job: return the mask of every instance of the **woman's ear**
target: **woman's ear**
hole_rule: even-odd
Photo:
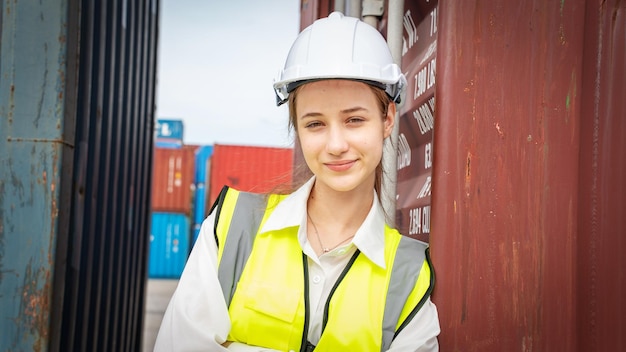
[[[386,138],[390,136],[392,132],[394,124],[395,124],[396,108],[396,104],[392,102],[390,102],[388,107],[384,122],[384,138]]]

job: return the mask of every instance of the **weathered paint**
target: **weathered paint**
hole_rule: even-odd
[[[626,242],[626,121],[626,1],[588,1],[586,5],[584,67],[581,94],[585,99],[579,102],[581,109],[581,123],[579,185],[579,197],[576,271],[577,269],[577,326],[579,333],[576,341],[579,351],[622,351],[626,350],[626,261]]]
[[[90,350],[140,350],[148,241],[150,185],[156,55],[157,0],[94,3],[88,0],[51,0],[46,2],[21,1],[1,2],[0,82],[0,350]]]
[[[624,2],[571,0],[556,2],[518,1],[464,1],[439,3],[439,23],[432,203],[431,253],[438,280],[433,299],[438,306],[442,330],[440,341],[442,351],[616,351],[625,349],[625,261],[620,249],[624,249],[624,176],[626,126],[623,93],[626,89]]]
[[[66,122],[64,118],[65,107],[67,48],[66,39],[67,11],[62,1],[32,2],[4,2],[0,4],[1,22],[0,55],[0,350],[46,350],[49,336],[50,311],[54,274],[53,270],[59,229],[64,223],[60,209],[64,182],[61,178],[68,170],[63,161],[71,152],[73,141],[64,132]]]

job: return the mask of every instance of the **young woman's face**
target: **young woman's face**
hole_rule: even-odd
[[[323,80],[306,84],[299,89],[295,107],[296,115],[296,128],[305,161],[317,179],[317,186],[326,187],[341,192],[372,190],[375,180],[375,171],[382,158],[383,140],[391,134],[395,116],[395,105],[391,103],[385,117],[381,111],[379,101],[370,87],[365,83],[347,80]]]

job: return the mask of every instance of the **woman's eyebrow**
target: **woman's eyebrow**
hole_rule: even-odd
[[[348,114],[353,113],[359,111],[367,111],[369,110],[365,108],[360,106],[355,106],[357,107],[354,107],[342,110],[341,111],[342,114]]]
[[[341,114],[349,114],[354,113],[360,111],[364,111],[366,112],[370,110],[360,106],[356,106],[356,107],[347,108],[340,111]],[[302,119],[322,116],[323,114],[319,112],[310,112],[301,116],[300,119]]]
[[[301,116],[300,119],[310,118],[313,117],[317,117],[322,116],[322,114],[318,112],[310,112]]]

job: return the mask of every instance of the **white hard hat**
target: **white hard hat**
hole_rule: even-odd
[[[400,67],[394,63],[388,46],[382,35],[372,26],[352,17],[347,17],[338,12],[333,12],[326,18],[317,20],[300,33],[293,44],[288,55],[284,68],[279,74],[273,85],[277,99],[277,106],[285,103],[288,99],[289,93],[299,85],[313,80],[328,79],[350,79],[362,81],[382,88],[397,103],[401,102],[406,84],[406,79],[402,73]]]

